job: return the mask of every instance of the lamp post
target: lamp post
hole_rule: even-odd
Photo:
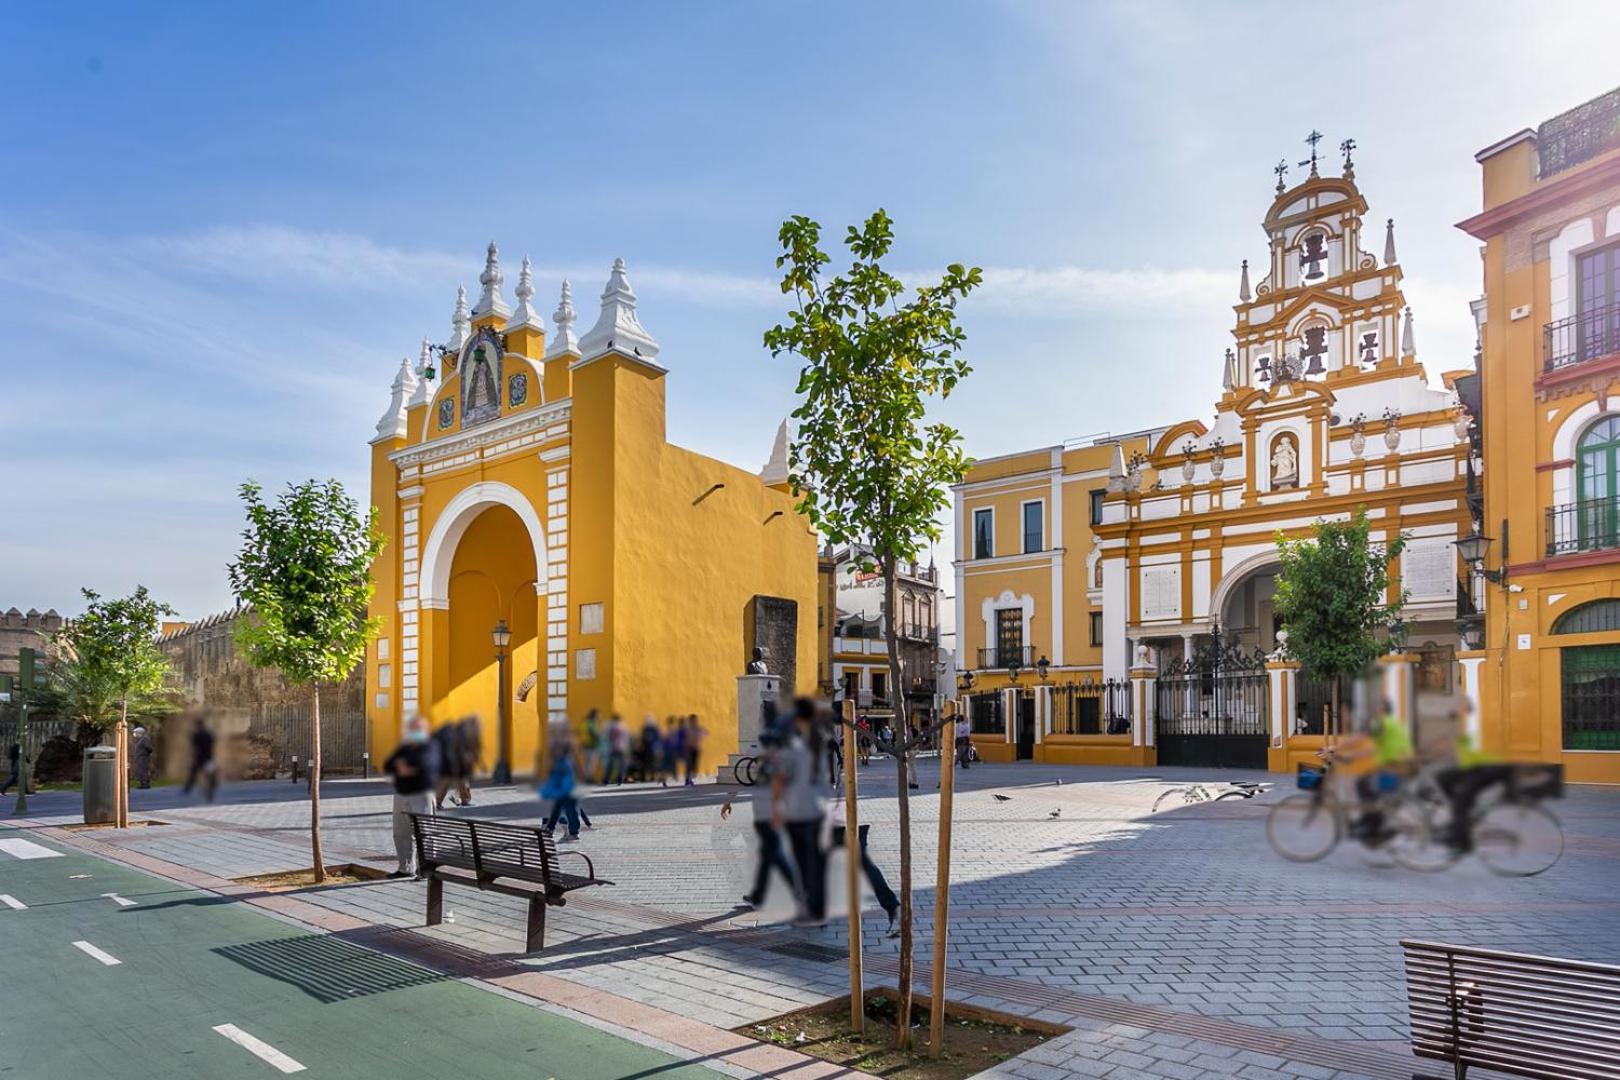
[[[1481,534],[1477,526],[1467,535],[1454,542],[1463,560],[1488,581],[1506,587],[1508,583],[1508,558],[1507,523],[1505,518],[1502,523],[1503,545],[1499,568],[1492,570],[1483,566],[1494,539]]]
[[[499,738],[499,752],[494,771],[494,782],[498,784],[509,784],[512,778],[509,751],[509,735],[507,723],[507,702],[505,674],[507,651],[512,633],[503,618],[498,621],[492,633],[497,665],[497,719]]]
[[[1035,665],[1039,677],[1042,682],[1046,682],[1050,666],[1050,660],[1043,654]]]

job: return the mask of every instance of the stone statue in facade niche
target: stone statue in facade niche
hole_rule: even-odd
[[[766,651],[763,647],[755,646],[752,651],[752,659],[747,666],[746,673],[750,675],[764,675],[769,673],[766,661]]]
[[[1298,458],[1291,439],[1285,437],[1277,440],[1271,461],[1272,489],[1298,487]]]

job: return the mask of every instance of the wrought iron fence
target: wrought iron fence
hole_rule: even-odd
[[[1548,557],[1620,547],[1620,498],[1610,497],[1549,506],[1546,511],[1546,550]]]
[[[968,714],[973,734],[1006,735],[1006,719],[1003,694],[997,690],[967,695]]]
[[[1269,730],[1269,679],[1262,650],[1246,650],[1233,641],[1222,640],[1218,628],[1210,645],[1189,658],[1172,662],[1157,674],[1155,688],[1155,727],[1160,765],[1209,765],[1221,767],[1264,767]]]
[[[1549,372],[1620,352],[1620,302],[1602,307],[1596,307],[1544,325],[1544,366]]]
[[[985,670],[1005,668],[1015,666],[1026,669],[1033,668],[1035,661],[1035,649],[1032,645],[1012,648],[979,648],[978,653],[978,669]]]
[[[1130,732],[1130,687],[1127,680],[1112,679],[1098,682],[1089,678],[1080,682],[1052,686],[1050,714],[1048,721],[1050,734],[1068,735],[1124,734]]]
[[[1620,91],[1611,91],[1540,124],[1537,135],[1538,175],[1543,178],[1573,167],[1620,143]]]
[[[254,709],[247,734],[249,738],[266,740],[276,771],[291,773],[294,759],[304,763],[311,757],[311,706],[307,703],[262,704]],[[323,708],[321,719],[322,771],[326,774],[361,771],[366,748],[364,713]]]

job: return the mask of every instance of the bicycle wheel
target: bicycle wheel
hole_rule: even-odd
[[[1492,807],[1480,817],[1474,829],[1474,846],[1481,860],[1494,873],[1504,876],[1532,876],[1550,869],[1560,858],[1565,845],[1560,822],[1551,812],[1537,805],[1503,803]]]
[[[751,756],[745,756],[740,758],[734,767],[734,774],[737,781],[746,786],[754,786],[756,778],[757,759]]]
[[[1268,840],[1276,852],[1291,862],[1313,862],[1326,856],[1340,841],[1343,825],[1336,804],[1328,798],[1299,793],[1291,795],[1274,805],[1267,818],[1266,831]]]
[[[1162,792],[1155,801],[1152,807],[1152,812],[1156,812],[1160,810],[1172,796],[1180,797],[1183,802],[1187,802],[1185,789],[1177,788],[1173,788]]]
[[[1423,872],[1434,872],[1448,868],[1456,862],[1460,853],[1441,838],[1444,822],[1442,805],[1430,799],[1415,797],[1403,801],[1391,814],[1390,825],[1395,834],[1388,844],[1393,859],[1408,869]]]

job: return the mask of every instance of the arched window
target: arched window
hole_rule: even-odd
[[[1552,634],[1572,634],[1620,631],[1620,600],[1611,598],[1593,601],[1583,604],[1564,614],[1554,623]]]
[[[1620,414],[1601,417],[1584,432],[1577,447],[1578,523],[1583,550],[1620,545]]]

